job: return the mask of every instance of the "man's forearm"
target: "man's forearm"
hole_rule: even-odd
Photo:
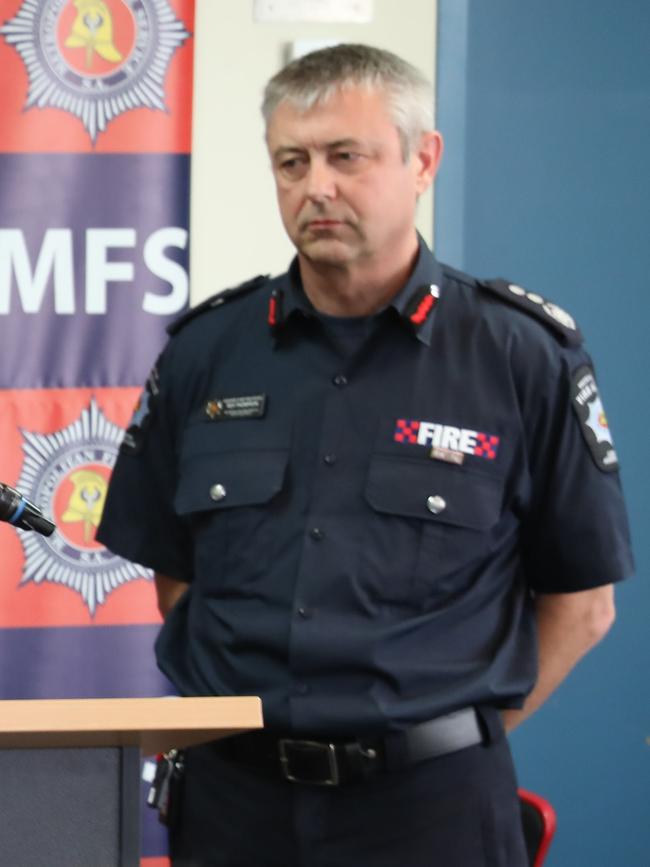
[[[505,710],[503,716],[506,730],[510,731],[539,708],[567,676],[581,658],[603,638],[613,623],[615,615],[613,585],[605,586],[570,594],[541,594],[537,596],[536,605],[539,651],[539,669],[537,682],[521,710]]]
[[[154,577],[159,611],[164,619],[189,587],[189,584],[170,577],[161,573],[155,572]]]

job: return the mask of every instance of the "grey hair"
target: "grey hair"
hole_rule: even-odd
[[[312,52],[291,62],[270,79],[265,88],[261,110],[267,127],[273,113],[281,102],[288,100],[300,111],[306,111],[319,102],[326,102],[339,88],[362,87],[382,90],[386,96],[389,112],[399,134],[403,157],[406,162],[421,133],[433,129],[433,93],[431,84],[419,70],[398,56],[388,51],[364,44],[341,44]]]

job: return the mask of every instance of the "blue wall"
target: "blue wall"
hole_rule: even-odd
[[[650,3],[644,0],[546,0],[540,4],[515,0],[439,0],[438,123],[448,146],[436,191],[436,253],[440,259],[481,276],[503,276],[543,293],[571,311],[587,336],[622,464],[637,559],[637,576],[617,590],[618,620],[610,636],[580,665],[545,707],[511,737],[522,785],[547,796],[558,810],[559,830],[547,864],[553,867],[649,867],[650,859],[650,609],[648,517],[650,402]]]

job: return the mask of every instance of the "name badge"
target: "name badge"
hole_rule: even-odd
[[[246,396],[223,397],[210,399],[205,406],[205,414],[211,421],[222,421],[235,419],[260,418],[265,415],[267,399],[265,395],[250,395]]]

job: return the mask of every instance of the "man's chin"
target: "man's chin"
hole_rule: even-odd
[[[355,251],[350,245],[335,237],[323,237],[305,239],[298,247],[300,253],[308,260],[314,264],[337,266],[342,266],[356,259]]]

